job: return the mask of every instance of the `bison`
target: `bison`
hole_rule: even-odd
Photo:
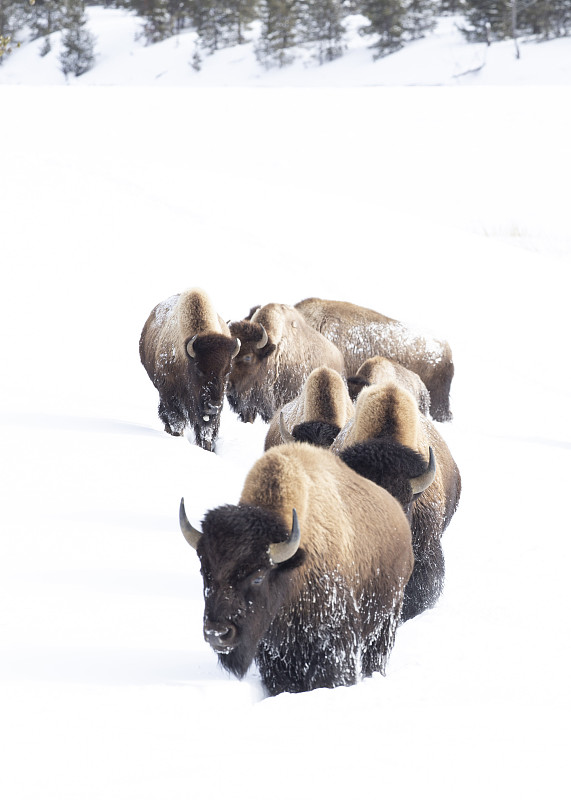
[[[216,313],[207,295],[201,289],[189,289],[158,304],[151,312],[142,330],[139,347],[141,361],[159,394],[159,416],[165,427],[165,431],[174,436],[180,436],[188,424],[193,427],[197,445],[207,450],[213,450],[218,433],[226,383],[233,361],[240,349],[240,341],[231,335],[227,325]]]
[[[301,442],[271,448],[255,463],[246,478],[239,504],[221,506],[205,513],[201,531],[190,525],[181,500],[180,523],[185,540],[198,552],[204,584],[204,635],[225,669],[241,679],[255,660],[262,680],[269,695],[354,684],[359,678],[383,671],[393,645],[405,587],[413,566],[410,528],[401,506],[389,493],[358,475],[329,451]]]
[[[411,393],[415,397],[420,412],[428,416],[430,409],[430,395],[425,385],[419,376],[397,362],[382,356],[375,356],[366,360],[359,368],[356,374],[347,378],[348,389],[351,400],[355,401],[360,391],[366,386],[391,382],[396,382]]]
[[[328,367],[319,367],[312,371],[305,382],[301,394],[275,414],[270,424],[265,441],[265,450],[293,439],[287,430],[293,428],[293,438],[298,441],[306,441],[323,446],[329,447],[354,412],[354,407],[343,379],[339,373]]]
[[[348,375],[354,375],[365,359],[378,355],[382,355],[395,361],[419,375],[430,393],[430,414],[436,421],[447,421],[453,418],[450,409],[450,387],[454,372],[451,349],[446,341],[434,339],[412,330],[400,322],[385,316],[373,310],[346,302],[325,300],[317,298],[309,298],[299,302],[294,306],[307,321],[313,327],[336,345],[343,354]]]
[[[255,310],[251,317],[230,324],[230,332],[241,341],[240,354],[234,361],[227,389],[227,397],[231,407],[243,422],[253,422],[258,413],[265,422],[270,422],[276,411],[295,398],[301,391],[304,381],[315,367],[328,366],[344,375],[344,360],[337,347],[311,327],[300,313],[290,306],[276,303],[270,303]]]
[[[357,399],[355,415],[334,441],[332,448],[348,466],[389,491],[401,504],[410,521],[415,562],[413,573],[405,591],[402,622],[435,605],[443,589],[445,569],[441,538],[458,506],[461,489],[461,477],[457,466],[445,442],[430,419],[419,412],[415,400],[411,394],[395,383],[365,387]]]

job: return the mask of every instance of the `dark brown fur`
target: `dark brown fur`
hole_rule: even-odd
[[[207,296],[200,290],[192,289],[172,297],[156,306],[147,319],[140,338],[139,349],[141,361],[159,394],[159,416],[168,434],[181,436],[187,424],[193,428],[197,444],[207,450],[213,449],[218,434],[225,387],[237,345],[236,339],[232,337],[226,324],[215,312]],[[193,345],[195,357],[188,356],[187,344],[196,335]]]
[[[359,476],[328,451],[296,443],[272,448],[249,471],[238,506],[224,506],[208,512],[203,522],[203,533],[197,546],[205,587],[205,637],[232,626],[233,644],[224,653],[217,642],[220,662],[226,669],[241,678],[255,659],[267,691],[272,695],[355,683],[357,679],[385,669],[400,615],[404,587],[411,573],[413,562],[409,525],[399,503],[384,490]],[[289,561],[273,566],[268,555],[268,544],[287,539],[294,507],[297,511],[301,533],[301,547]]]
[[[346,302],[309,298],[296,304],[295,308],[304,316],[308,323],[336,345],[343,354],[348,375],[354,375],[366,359],[376,355],[384,356],[397,362],[418,375],[424,383],[430,394],[430,415],[439,422],[452,419],[449,396],[454,370],[450,346],[445,340],[438,340],[413,331],[400,322],[370,309]]]
[[[344,364],[342,355],[332,343],[315,331],[295,309],[287,305],[272,303],[256,309],[249,319],[230,323],[230,332],[241,340],[241,350],[234,362],[228,385],[227,395],[230,405],[243,422],[253,422],[258,413],[265,422],[269,422],[276,411],[295,398],[301,391],[304,382],[313,369],[320,366],[328,366],[344,375]],[[258,348],[263,332],[262,325],[268,335],[268,343],[262,348]]]
[[[283,420],[287,431],[294,434],[295,429],[299,433],[301,425],[310,425],[329,441],[320,441],[321,446],[330,446],[336,436],[354,412],[354,407],[349,396],[344,380],[339,373],[328,367],[318,367],[310,373],[298,397],[276,412],[271,421],[265,440],[265,450],[283,443],[280,428],[280,417],[283,412]],[[312,440],[316,434],[311,434]]]
[[[414,570],[406,590],[402,617],[403,621],[412,617],[433,606],[440,596],[444,582],[444,559],[441,543],[441,538],[458,506],[461,489],[461,477],[457,466],[445,442],[433,423],[418,411],[413,397],[398,385],[372,386],[362,392],[357,400],[355,417],[338,436],[332,447],[345,463],[363,476],[385,488],[398,499],[410,519],[415,560]],[[435,479],[422,494],[413,497],[408,480],[421,474],[427,466],[430,446],[433,450],[436,464]]]

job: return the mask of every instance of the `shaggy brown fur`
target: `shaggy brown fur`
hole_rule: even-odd
[[[384,490],[359,476],[329,451],[296,442],[269,449],[249,471],[238,506],[224,506],[207,513],[197,546],[205,587],[204,635],[219,655],[221,665],[241,678],[254,658],[268,693],[294,692],[352,684],[376,671],[383,672],[393,644],[401,609],[404,587],[412,571],[413,559],[409,526],[399,503]],[[287,539],[295,507],[301,532],[301,546],[289,560],[273,565],[268,554],[269,544]]]
[[[354,402],[362,388],[375,384],[395,383],[401,386],[413,395],[421,413],[428,415],[430,410],[430,395],[425,385],[418,375],[400,364],[383,356],[375,356],[366,360],[359,368],[356,374],[347,379],[349,395]]]
[[[309,298],[296,304],[295,308],[304,316],[308,323],[336,345],[343,354],[348,375],[354,375],[365,360],[376,355],[382,355],[395,361],[417,374],[423,381],[430,394],[430,412],[433,418],[439,421],[446,421],[452,418],[449,397],[454,368],[450,346],[446,341],[434,339],[407,328],[403,323],[385,316],[373,310],[346,302]]]
[[[343,357],[335,345],[313,329],[293,307],[281,304],[272,303],[256,309],[250,319],[230,323],[230,332],[241,340],[241,352],[234,362],[228,386],[227,394],[230,405],[244,423],[253,421],[259,413],[265,422],[269,422],[276,411],[295,398],[301,391],[304,382],[313,368],[327,365],[341,374],[345,374]],[[263,339],[265,329],[269,339],[263,347],[257,347]]]
[[[140,338],[139,349],[141,361],[159,394],[159,415],[167,433],[177,436],[182,434],[187,424],[193,427],[197,444],[208,450],[213,449],[218,433],[225,386],[233,358],[239,347],[239,342],[231,336],[227,325],[216,313],[207,295],[201,289],[189,289],[158,304],[149,315]]]
[[[331,438],[327,443],[328,447],[354,412],[354,406],[350,398],[344,381],[339,373],[328,367],[319,367],[311,372],[304,385],[301,394],[275,414],[270,424],[265,441],[265,450],[283,443],[280,428],[280,416],[282,412],[286,429],[291,432],[302,423],[320,423],[320,430],[327,429]]]
[[[387,489],[400,501],[411,522],[415,567],[405,593],[403,620],[408,619],[435,604],[442,591],[444,579],[444,559],[441,546],[441,538],[458,506],[461,489],[461,477],[457,466],[446,444],[433,423],[425,416],[419,413],[414,398],[400,386],[387,384],[383,386],[372,386],[363,390],[357,399],[355,416],[338,436],[332,447],[346,463],[362,475]],[[429,447],[433,449],[436,465],[435,479],[422,494],[413,497],[409,481],[425,470],[429,457]]]

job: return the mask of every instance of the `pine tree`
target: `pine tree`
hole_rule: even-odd
[[[506,39],[512,34],[512,0],[466,0],[464,13],[469,26],[462,31],[470,41],[488,41]]]
[[[346,13],[340,0],[306,0],[302,7],[302,17],[300,33],[302,41],[316,43],[317,47],[317,57],[320,63],[332,60],[342,55],[343,49],[343,37],[345,33],[343,22]]]
[[[63,24],[62,50],[59,57],[61,68],[64,75],[72,74],[77,77],[88,71],[93,65],[95,61],[94,49],[95,37],[86,29],[87,19],[83,0],[66,0]]]
[[[299,43],[299,29],[303,10],[299,0],[262,0],[260,7],[261,33],[255,48],[256,57],[263,64],[268,67],[275,65],[282,67],[293,61],[292,48]]]
[[[152,44],[165,40],[174,34],[174,22],[169,9],[169,0],[132,0],[131,5],[139,16],[143,17],[143,26],[141,35],[145,40],[146,44]]]
[[[375,35],[379,37],[372,47],[376,52],[375,57],[382,57],[398,50],[403,46],[406,32],[406,10],[402,0],[362,0],[359,7],[361,12],[370,21],[361,30],[362,35]]]
[[[60,30],[63,24],[65,5],[64,0],[35,0],[30,12],[29,24],[33,39],[48,36],[53,33]]]
[[[0,0],[0,63],[5,55],[8,55],[16,44],[15,36],[26,23],[28,14],[28,5],[20,0]]]

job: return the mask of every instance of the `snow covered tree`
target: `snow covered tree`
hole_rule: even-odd
[[[4,55],[8,55],[15,45],[14,37],[24,25],[26,21],[29,5],[25,2],[14,0],[0,0],[0,64]]]
[[[369,21],[361,30],[362,35],[377,35],[377,41],[371,46],[376,52],[376,57],[382,57],[398,50],[403,46],[406,29],[405,16],[405,8],[402,0],[361,0],[359,7],[360,11]]]
[[[319,63],[330,61],[342,55],[343,49],[343,37],[345,33],[343,22],[346,12],[340,0],[307,0],[302,6],[300,36],[303,42],[316,43]]]
[[[512,0],[465,0],[464,15],[468,23],[468,27],[461,29],[469,41],[485,41],[500,40],[510,36],[512,29]]]
[[[35,0],[31,10],[28,23],[32,34],[32,38],[36,39],[41,37],[48,36],[62,28],[65,9],[65,4],[64,0]]]
[[[256,19],[258,0],[189,0],[190,20],[199,37],[200,45],[211,53],[222,47],[237,44],[243,44],[246,40],[246,34],[252,22]]]
[[[255,48],[256,57],[263,64],[268,67],[275,65],[282,67],[292,62],[293,58],[292,49],[299,41],[299,27],[303,12],[303,8],[300,0],[262,0],[260,7],[261,32]]]
[[[379,39],[371,46],[376,52],[375,58],[382,57],[398,50],[408,41],[419,38],[427,31],[434,27],[436,6],[433,0],[360,0],[359,9],[369,22],[361,30],[362,35],[376,35]]]
[[[141,34],[147,44],[152,44],[165,40],[174,34],[174,22],[169,9],[169,4],[168,0],[133,0],[132,5],[138,16],[143,17],[143,26]]]
[[[90,70],[95,61],[94,47],[96,38],[86,29],[87,19],[83,0],[66,0],[63,22],[62,50],[59,57],[60,65],[64,75],[72,74],[77,77]]]

